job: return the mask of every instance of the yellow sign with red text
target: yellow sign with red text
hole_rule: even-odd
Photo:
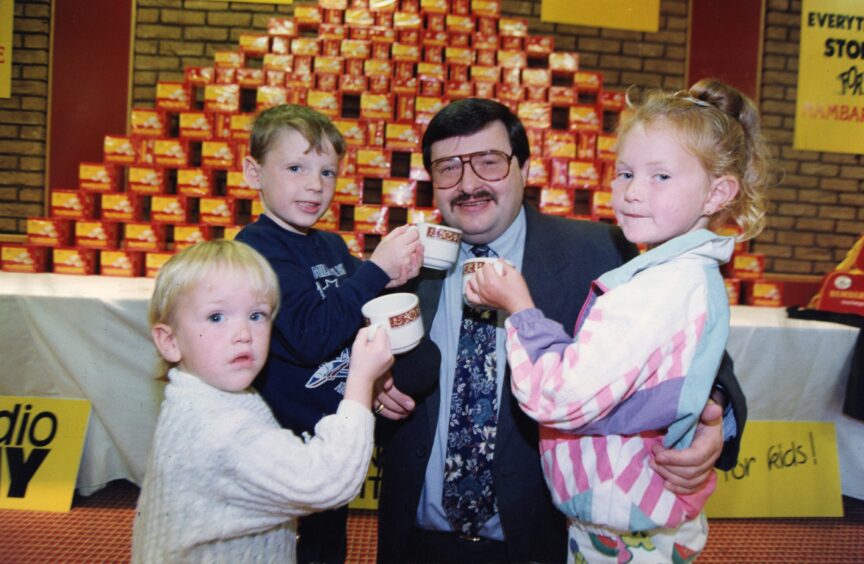
[[[90,402],[86,400],[7,396],[0,396],[0,509],[14,509],[64,512],[70,509],[90,413]]]
[[[839,517],[843,515],[839,466],[834,424],[828,422],[766,421],[747,421],[737,465],[730,471],[718,471],[717,488],[704,508],[709,518],[772,517]]]
[[[804,0],[802,4],[798,79],[795,122],[794,149],[860,154],[864,154],[864,136],[861,132],[864,121],[864,30],[864,4],[859,0]]]
[[[586,26],[652,32],[657,32],[659,28],[660,0],[541,0],[541,20],[545,22],[561,23]]]
[[[13,0],[0,0],[0,98],[9,98],[11,95],[11,78],[13,38],[14,3]]]

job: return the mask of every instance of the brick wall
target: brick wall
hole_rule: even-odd
[[[50,19],[50,0],[29,0],[25,2],[15,2],[14,7],[11,98],[0,98],[0,235],[22,233],[26,231],[25,218],[43,214],[46,134]]]
[[[792,146],[797,73],[800,8],[799,0],[767,0],[760,107],[766,133],[773,144],[785,177],[770,192],[772,202],[768,229],[754,242],[753,251],[766,254],[768,272],[794,274],[821,274],[834,268],[864,229],[864,156],[793,150]],[[133,88],[133,107],[153,107],[156,81],[180,80],[187,66],[211,66],[215,51],[235,49],[240,32],[265,31],[268,18],[275,14],[291,16],[294,6],[199,0],[137,0]],[[23,233],[25,217],[41,213],[47,71],[48,0],[15,4],[15,64],[12,99],[0,101],[0,233]],[[581,68],[602,71],[606,88],[623,89],[632,83],[678,90],[685,85],[688,0],[662,0],[659,33],[645,33],[544,23],[540,21],[540,0],[503,0],[503,15],[528,18],[531,34],[555,35],[556,50],[579,52]]]

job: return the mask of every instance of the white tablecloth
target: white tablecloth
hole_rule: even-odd
[[[0,273],[0,395],[87,398],[93,408],[77,483],[78,492],[89,494],[114,479],[124,478],[140,485],[164,385],[153,378],[157,355],[149,337],[146,314],[154,280],[47,274]],[[748,399],[750,419],[832,421],[836,423],[844,494],[864,499],[864,423],[841,415],[841,404],[858,329],[831,323],[787,319],[784,309],[733,307],[730,339],[727,347],[735,362],[736,372]]]

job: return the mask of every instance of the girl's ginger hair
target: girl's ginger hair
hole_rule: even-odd
[[[271,306],[271,319],[275,319],[280,303],[280,291],[277,277],[268,261],[252,247],[238,241],[226,240],[213,240],[198,243],[181,251],[169,259],[160,269],[156,279],[154,291],[149,306],[148,318],[151,329],[157,324],[173,326],[175,313],[180,302],[189,291],[215,272],[225,270],[245,275],[248,281],[248,286],[254,295]],[[172,365],[163,359],[158,368],[158,376],[164,376]]]
[[[732,201],[713,215],[709,226],[714,229],[734,221],[743,231],[737,239],[742,241],[756,237],[765,227],[767,206],[766,190],[772,176],[770,154],[767,143],[761,132],[759,113],[753,101],[733,87],[713,79],[702,79],[686,91],[670,92],[655,90],[640,92],[631,87],[627,93],[628,108],[622,115],[618,130],[619,143],[633,127],[639,124],[647,127],[662,120],[673,127],[688,150],[695,155],[712,178],[729,175],[738,179],[739,191]]]

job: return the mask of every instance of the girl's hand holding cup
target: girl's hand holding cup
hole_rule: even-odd
[[[475,271],[465,286],[465,297],[468,303],[502,310],[510,314],[526,309],[535,307],[523,275],[511,265],[502,260],[498,260],[492,263],[488,263]]]

